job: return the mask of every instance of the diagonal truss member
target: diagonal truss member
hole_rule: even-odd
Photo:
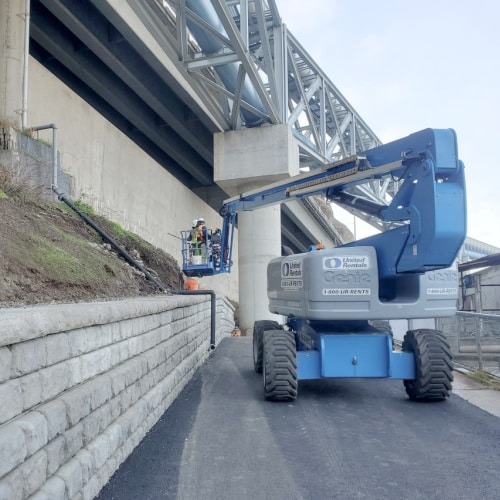
[[[207,107],[215,109],[222,130],[233,130],[270,124],[287,123],[298,141],[301,169],[308,169],[339,160],[379,145],[382,143],[291,33],[287,29],[280,16],[274,0],[152,0],[162,8],[166,17],[175,27],[175,43],[178,59],[182,61]],[[382,204],[388,204],[398,189],[397,181],[387,179],[383,181],[375,180],[354,188],[351,194]],[[354,207],[347,209],[379,229],[384,229],[382,223]]]

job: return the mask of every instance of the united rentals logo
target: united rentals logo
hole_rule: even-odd
[[[282,263],[281,270],[281,288],[293,289],[302,288],[303,284],[302,277],[302,261],[297,259],[293,260],[289,260]]]
[[[282,278],[286,278],[293,277],[293,278],[302,277],[302,260],[291,260],[283,262],[281,272]]]
[[[323,259],[323,268],[329,270],[361,270],[370,268],[370,261],[368,256],[340,256],[338,257],[327,257]]]

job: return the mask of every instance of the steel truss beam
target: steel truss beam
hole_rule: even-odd
[[[199,89],[203,89],[201,96],[209,107],[217,104],[224,119],[219,125],[224,131],[268,124],[288,123],[299,143],[301,168],[312,168],[356,154],[381,144],[379,139],[289,31],[283,23],[274,0],[147,0],[163,8],[166,15],[175,25],[177,54]],[[374,181],[358,187],[352,192],[358,196],[382,203],[389,203],[398,188],[397,183],[390,181]],[[348,210],[379,229],[384,229],[381,222],[351,206]],[[228,82],[227,73],[232,65],[237,68]]]

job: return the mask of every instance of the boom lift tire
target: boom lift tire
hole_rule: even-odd
[[[368,322],[370,326],[377,329],[389,334],[392,338],[393,336],[393,331],[389,320],[369,320]]]
[[[257,373],[261,374],[263,369],[262,367],[263,361],[263,344],[264,332],[268,330],[278,330],[283,328],[278,322],[270,320],[262,320],[254,322],[253,337],[253,354],[254,368]]]
[[[292,401],[297,398],[298,388],[296,346],[295,337],[292,332],[281,330],[265,331],[264,337],[263,360],[263,376],[265,399],[269,401],[279,401],[283,402]]]
[[[404,338],[402,349],[406,352],[413,352],[415,357],[416,376],[414,380],[404,380],[404,385],[409,398],[414,401],[443,401],[448,397],[452,387],[453,376],[452,355],[449,346],[443,333],[437,330],[427,329],[420,329],[407,332]]]

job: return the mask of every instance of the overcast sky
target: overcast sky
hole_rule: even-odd
[[[468,210],[468,236],[500,247],[500,146],[498,122],[500,115],[500,0],[322,0],[276,0],[283,22],[380,139],[387,142],[426,128],[453,128],[457,131],[459,154],[466,167]]]

